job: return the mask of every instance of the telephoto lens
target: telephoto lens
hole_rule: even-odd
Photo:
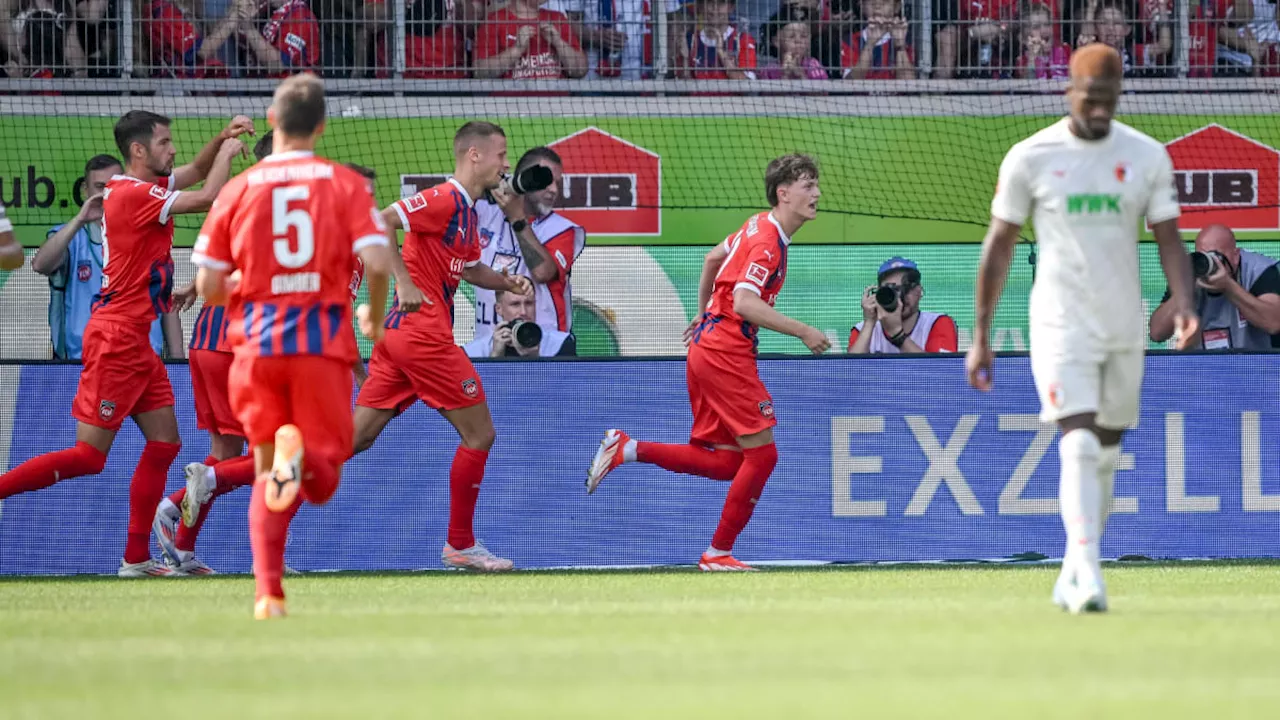
[[[541,342],[543,333],[541,327],[535,322],[517,320],[512,323],[511,327],[512,331],[512,335],[518,345],[526,349],[528,349],[539,346]]]
[[[899,300],[897,288],[887,286],[879,286],[875,291],[875,298],[877,303],[887,312],[892,312],[897,309]]]
[[[521,195],[539,191],[549,187],[553,180],[553,174],[550,169],[542,165],[533,165],[521,171],[511,178],[510,186],[514,192]]]
[[[1216,252],[1206,253],[1197,251],[1190,254],[1190,258],[1192,267],[1193,275],[1197,279],[1209,276],[1216,272],[1220,255]]]

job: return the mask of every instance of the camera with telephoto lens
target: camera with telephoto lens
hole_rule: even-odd
[[[530,166],[507,178],[511,189],[515,194],[522,195],[540,191],[550,186],[554,180],[552,170],[538,163]]]
[[[1220,253],[1216,251],[1202,252],[1197,251],[1190,254],[1193,276],[1197,279],[1204,278],[1216,273],[1219,265],[1224,265],[1229,267],[1225,257]]]
[[[880,307],[887,312],[893,312],[898,308],[899,302],[899,288],[891,285],[888,286],[882,285],[877,287],[874,291],[875,300]]]
[[[512,331],[512,337],[516,344],[525,349],[530,349],[540,346],[543,334],[541,327],[535,322],[520,320],[515,320],[505,325]]]

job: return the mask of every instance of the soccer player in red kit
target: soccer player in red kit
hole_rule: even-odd
[[[771,429],[776,424],[771,397],[757,375],[756,358],[760,326],[798,338],[816,355],[826,351],[831,343],[821,331],[779,313],[772,307],[785,279],[787,251],[793,235],[817,214],[818,170],[811,157],[795,154],[774,159],[765,173],[766,196],[773,210],[755,215],[706,256],[699,287],[700,306],[706,309],[684,333],[688,344],[687,381],[694,421],[689,444],[638,442],[617,428],[607,431],[587,475],[586,490],[593,493],[603,478],[624,462],[647,462],[675,472],[731,482],[719,524],[709,546],[698,562],[703,571],[744,571],[753,569],[730,554],[736,539],[745,527],[778,458]]]
[[[495,432],[479,376],[464,351],[453,342],[454,296],[461,279],[479,287],[528,295],[533,291],[527,278],[498,273],[481,263],[474,198],[497,187],[508,168],[506,136],[499,126],[484,122],[467,122],[454,135],[455,174],[449,180],[391,205],[382,215],[390,226],[407,230],[403,251],[404,263],[415,287],[424,289],[427,299],[416,312],[403,312],[397,287],[397,300],[386,320],[386,340],[373,349],[368,376],[356,401],[354,450],[357,454],[370,447],[387,423],[418,400],[440,412],[456,429],[461,439],[450,470],[450,506],[447,541],[442,550],[442,561],[446,566],[489,572],[512,570],[512,561],[494,556],[473,537],[473,519],[481,481]]]
[[[126,549],[118,574],[122,577],[170,575],[168,567],[151,559],[148,541],[154,513],[164,493],[165,477],[180,448],[172,389],[162,360],[151,350],[148,334],[155,317],[190,299],[173,292],[173,215],[206,211],[229,176],[232,157],[245,152],[237,136],[254,131],[251,120],[239,115],[197,154],[192,163],[174,169],[175,152],[167,117],[136,109],[125,114],[114,126],[115,141],[125,160],[126,174],[112,177],[103,194],[103,278],[83,338],[83,366],[72,412],[77,422],[76,444],[72,448],[35,457],[0,476],[0,499],[50,486],[63,479],[101,473],[115,437],[126,417],[132,417],[147,441],[130,485],[130,506]],[[203,179],[205,183],[200,191],[181,192]]]
[[[364,261],[371,292],[371,307],[360,307],[361,331],[378,341],[391,264],[387,231],[363,177],[342,165],[312,154],[324,127],[325,99],[322,81],[308,73],[286,79],[277,89],[267,117],[274,128],[274,153],[227,184],[206,219],[191,259],[199,266],[196,286],[209,303],[226,305],[231,316],[227,336],[235,354],[229,378],[231,403],[252,445],[258,476],[250,503],[250,534],[256,584],[255,618],[266,619],[286,615],[282,582],[285,539],[289,524],[304,499],[317,505],[327,502],[337,489],[342,463],[351,456],[351,365],[357,356],[349,291],[356,255]]]

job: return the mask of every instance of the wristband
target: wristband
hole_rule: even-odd
[[[904,330],[891,337],[887,338],[888,342],[896,347],[901,348],[908,337],[908,334]]]
[[[524,219],[520,219],[510,224],[513,232],[517,234],[523,231],[528,227],[528,222]]]

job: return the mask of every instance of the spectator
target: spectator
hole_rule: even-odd
[[[509,192],[505,185],[492,193],[492,201],[480,200],[476,206],[481,247],[481,262],[496,271],[529,277],[533,283],[536,313],[535,318],[545,331],[572,332],[572,290],[570,278],[574,262],[585,247],[586,235],[584,229],[553,210],[562,186],[563,165],[560,158],[551,148],[539,147],[525,152],[516,165],[515,174],[519,176],[530,168],[540,165],[550,171],[552,182],[547,188],[520,196]],[[476,287],[474,296],[476,312],[475,338],[488,338],[498,323],[496,299],[492,291]]]
[[[1241,14],[1239,5],[1228,9],[1228,18],[1231,22],[1230,26],[1225,25],[1219,29],[1219,41],[1218,58],[1235,64],[1251,75],[1271,77],[1280,75],[1280,28],[1277,24],[1276,11],[1276,0],[1253,0],[1251,9]]]
[[[463,78],[467,76],[465,55],[466,39],[456,21],[454,0],[415,0],[406,11],[405,79],[427,79]],[[464,1],[463,6],[470,5]]]
[[[1090,0],[1077,42],[1078,48],[1094,42],[1100,42],[1117,50],[1122,57],[1126,76],[1164,74],[1168,71],[1173,41],[1171,19],[1165,8],[1158,0],[1150,5],[1150,19],[1155,29],[1155,43],[1135,43],[1131,36],[1133,31],[1122,0]]]
[[[933,41],[934,52],[932,77],[936,79],[949,79],[955,76],[958,59],[960,40],[963,28],[957,22],[959,18],[961,0],[931,0],[931,22],[935,30]]]
[[[539,0],[512,0],[507,6],[488,15],[476,38],[474,52],[474,75],[478,78],[541,79],[582,78],[587,72],[587,62],[579,40],[564,14],[539,8]]]
[[[87,73],[85,56],[74,26],[74,6],[65,0],[0,0],[0,39],[6,54],[4,65],[5,73],[10,78],[25,78],[84,77]]]
[[[862,12],[865,22],[863,30],[852,37],[843,45],[841,65],[845,72],[845,77],[853,80],[876,79],[913,79],[917,76],[914,64],[914,54],[908,39],[909,26],[902,12],[901,0],[862,0]]]
[[[768,58],[761,66],[759,73],[760,79],[806,79],[813,80],[828,79],[827,72],[820,61],[812,55],[813,45],[809,11],[803,8],[785,7],[767,27],[764,35],[769,38],[774,57]]]
[[[218,22],[204,40],[199,51],[203,57],[212,58],[230,38],[237,38],[255,64],[269,75],[280,76],[316,67],[320,60],[320,31],[318,23],[306,0],[269,0],[261,5],[264,12],[271,9],[271,14],[260,23],[258,18],[260,14],[258,0],[234,0],[226,16]]]
[[[881,265],[878,274],[878,285],[865,288],[861,302],[864,318],[851,332],[847,349],[849,354],[957,352],[958,348],[957,328],[953,319],[947,315],[919,310],[919,305],[923,292],[920,273],[915,262],[895,256]],[[893,310],[889,310],[877,300],[878,289],[894,296]],[[869,325],[873,328],[869,333],[865,331]]]
[[[576,342],[571,334],[546,328],[535,321],[536,304],[533,297],[505,291],[497,291],[495,296],[497,316],[500,322],[488,337],[478,337],[463,347],[468,357],[479,358],[517,357],[526,358],[549,357],[570,357],[576,355]]]
[[[1030,3],[1019,13],[1020,29],[1020,52],[1017,65],[1019,78],[1030,79],[1062,79],[1068,77],[1068,66],[1071,50],[1066,43],[1054,41],[1053,15],[1049,7],[1040,3]]]
[[[675,63],[678,77],[688,79],[756,79],[757,53],[755,40],[750,34],[739,30],[733,22],[735,0],[694,0],[694,24],[675,45]]]
[[[148,71],[155,76],[172,77],[185,79],[196,78],[227,77],[225,64],[216,56],[225,40],[206,45],[204,36],[198,29],[199,18],[195,11],[180,4],[188,0],[151,0],[145,6],[144,17],[140,20],[144,31],[136,36],[135,53],[143,58],[138,69]],[[227,16],[242,14],[246,9],[241,5],[234,5]]]
[[[92,77],[118,77],[119,73],[116,40],[116,36],[119,30],[119,12],[115,0],[80,0],[76,5],[76,23],[77,36],[86,55],[87,74]]]
[[[1239,249],[1233,232],[1226,226],[1215,224],[1203,229],[1195,239],[1196,252],[1204,258],[1193,256],[1193,265],[1210,272],[1197,274],[1196,306],[1201,338],[1191,346],[1209,350],[1235,349],[1264,350],[1280,348],[1280,271],[1275,260],[1259,253]],[[1149,337],[1156,342],[1164,342],[1174,334],[1173,308],[1166,289],[1165,297],[1150,319]],[[1196,261],[1213,259],[1212,269],[1207,262]]]
[[[123,172],[120,162],[110,155],[97,155],[86,163],[82,190],[86,198],[77,215],[65,224],[50,229],[45,242],[32,257],[32,270],[48,277],[51,291],[49,318],[54,357],[60,359],[81,360],[82,335],[90,314],[94,298],[102,286],[103,249],[102,208],[103,195],[107,182],[114,176]],[[185,357],[181,324],[175,311],[153,322],[150,334],[151,346],[158,355],[179,358]]]
[[[961,23],[954,32],[957,53],[958,75],[962,77],[984,79],[1004,77],[1011,73],[1016,66],[1016,47],[1013,29],[1017,0],[969,0],[960,2],[958,17]],[[1058,15],[1055,4],[1050,6],[1051,13],[1055,19]]]
[[[813,54],[827,71],[830,79],[842,78],[845,72],[841,66],[844,40],[855,34],[858,0],[831,0],[829,7],[829,17],[817,25],[813,33]]]
[[[652,5],[659,4],[674,24],[682,6],[680,0],[551,0],[547,8],[562,12],[569,18],[587,53],[589,71],[587,77],[637,79],[653,77],[654,47]]]

